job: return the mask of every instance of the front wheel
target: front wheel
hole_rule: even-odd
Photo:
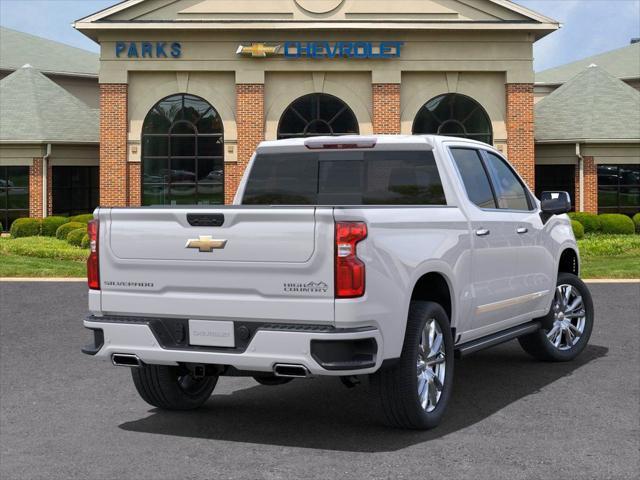
[[[588,343],[592,331],[594,319],[594,309],[591,295],[586,285],[577,276],[567,273],[559,273],[555,294],[550,311],[542,320],[543,327],[539,330],[523,337],[519,338],[519,342],[525,351],[539,360],[560,362],[573,360],[582,352]]]
[[[218,376],[194,377],[187,368],[176,366],[152,365],[144,365],[140,367],[131,369],[134,384],[140,396],[150,405],[167,410],[191,410],[202,406],[210,397],[218,381]]]
[[[403,348],[399,361],[392,367],[381,370],[372,375],[371,382],[379,396],[383,414],[387,424],[407,429],[430,429],[438,425],[444,414],[450,398],[453,380],[453,339],[447,314],[441,306],[432,302],[416,302],[411,302]]]

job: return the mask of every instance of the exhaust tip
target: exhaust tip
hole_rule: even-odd
[[[138,356],[134,354],[112,354],[112,362],[114,366],[130,367],[134,367],[134,368],[142,366],[142,363]]]
[[[276,364],[274,367],[274,375],[278,377],[297,378],[303,378],[309,376],[309,372],[307,368],[302,365],[290,364]]]

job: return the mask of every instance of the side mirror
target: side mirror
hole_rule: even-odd
[[[546,191],[541,193],[541,208],[542,212],[551,215],[557,215],[567,213],[570,211],[572,206],[570,196],[567,192],[561,191],[554,192],[552,191]]]

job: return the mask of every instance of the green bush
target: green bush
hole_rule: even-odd
[[[634,215],[632,219],[635,225],[635,231],[640,234],[640,212]]]
[[[85,234],[83,238],[82,237],[81,245],[79,245],[83,248],[89,248],[90,246],[90,240],[88,234]]]
[[[631,234],[635,233],[635,226],[630,217],[620,214],[600,214],[599,218],[601,226],[601,232],[607,234]]]
[[[14,221],[11,226],[10,231],[12,238],[28,237],[37,236],[40,234],[41,226],[41,220],[33,218],[19,218]]]
[[[71,222],[77,222],[86,224],[93,219],[93,214],[81,214],[69,218],[70,223]]]
[[[58,216],[45,217],[47,218],[42,219],[41,226],[41,235],[43,236],[54,237],[58,228],[62,225],[69,222],[69,218]]]
[[[585,233],[592,233],[600,231],[601,226],[599,217],[595,214],[588,213],[584,212],[569,212],[569,217],[573,220],[577,221],[582,224]]]
[[[56,231],[56,238],[60,240],[66,240],[68,234],[72,231],[77,229],[84,228],[86,233],[86,225],[82,223],[78,222],[69,222],[60,226]]]
[[[82,227],[77,229],[76,229],[69,232],[66,239],[69,244],[74,246],[81,247],[82,239],[87,233],[86,227]]]
[[[571,223],[574,235],[576,239],[582,239],[584,236],[584,228],[582,224],[576,220],[571,220]]]

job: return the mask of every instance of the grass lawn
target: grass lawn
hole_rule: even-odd
[[[590,234],[578,242],[581,259],[581,277],[586,278],[617,278],[640,279],[640,235],[616,235]]]
[[[86,277],[86,263],[81,261],[49,259],[9,254],[2,252],[0,263],[0,277]]]
[[[17,239],[0,238],[0,277],[84,277],[86,273],[86,260],[89,250],[71,246],[67,242],[48,237],[30,237]],[[581,257],[583,278],[619,278],[640,279],[640,235],[611,235],[591,234],[578,241]]]
[[[28,237],[18,239],[0,238],[0,277],[84,277],[86,273],[86,259],[88,255],[88,250],[70,245],[65,241],[50,237]]]
[[[581,276],[586,279],[610,278],[629,279],[640,279],[640,253],[633,255],[621,255],[613,257],[600,256],[590,257],[586,257],[582,259]]]

